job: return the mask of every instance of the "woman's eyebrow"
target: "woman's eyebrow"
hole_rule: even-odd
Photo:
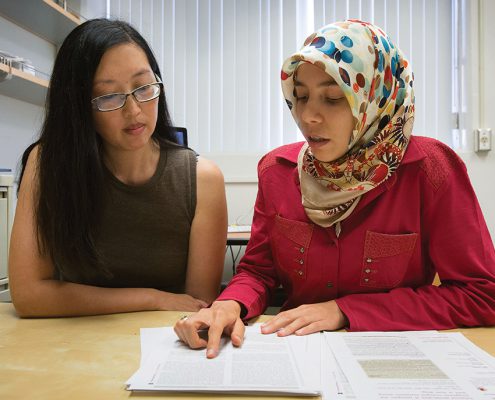
[[[329,81],[325,81],[318,84],[319,87],[324,86],[338,86],[337,82],[334,80],[327,80]]]
[[[102,79],[94,81],[93,85],[105,84],[109,84],[117,82],[116,80],[112,79]],[[147,69],[142,69],[144,70],[141,70],[132,75],[131,78],[135,78],[137,77],[145,74],[148,73],[152,74],[153,72]]]
[[[330,79],[330,80],[323,81],[317,84],[318,87],[331,86],[338,86],[338,85],[335,80]],[[306,86],[304,83],[296,80],[294,82],[294,86]]]

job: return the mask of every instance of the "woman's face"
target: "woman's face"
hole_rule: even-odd
[[[158,111],[158,98],[145,102],[137,102],[133,96],[129,94],[123,107],[116,110],[103,112],[93,109],[93,118],[95,129],[102,139],[107,150],[118,151],[130,151],[142,148],[150,143],[150,139],[156,126]],[[150,83],[156,82],[155,76],[150,66],[146,55],[142,49],[133,43],[127,43],[112,47],[104,53],[94,77],[92,93],[92,98],[115,93],[128,93],[137,88]]]
[[[313,154],[318,160],[327,162],[336,160],[347,152],[350,139],[354,126],[354,120],[350,106],[343,92],[334,79],[319,68],[309,63],[304,63],[298,67],[294,80],[296,101],[295,112],[298,125],[309,145]]]

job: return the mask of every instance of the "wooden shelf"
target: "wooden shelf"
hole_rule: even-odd
[[[50,0],[0,0],[0,15],[10,20],[14,23],[31,32],[56,45],[60,45],[68,34],[71,31],[82,22],[79,18],[65,10],[62,7]]]
[[[79,18],[69,12],[51,0],[0,0],[0,15],[11,21],[17,25],[52,43],[58,47],[70,32],[82,22]],[[8,66],[4,64],[0,64],[0,71],[11,73],[12,75],[11,79],[0,82],[0,94],[11,97],[37,105],[44,106],[49,82],[25,72]]]
[[[13,74],[9,80],[1,81],[0,84],[0,94],[40,106],[44,106],[49,83],[48,81],[37,77],[30,74],[8,66],[4,64],[0,64],[0,71]]]

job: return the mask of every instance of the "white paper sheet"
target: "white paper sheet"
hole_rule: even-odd
[[[325,333],[325,338],[344,374],[349,381],[356,398],[370,400],[374,399],[457,400],[480,399],[495,399],[495,367],[493,358],[475,346],[459,333],[427,333],[370,332],[366,333]],[[330,390],[322,387],[323,392],[330,393]],[[351,397],[345,397],[345,392],[342,398],[346,399]]]
[[[228,341],[223,339],[219,356],[211,360],[206,358],[204,349],[193,351],[177,340],[172,328],[141,329],[142,358],[140,368],[127,382],[129,390],[191,391],[198,392],[276,393],[318,395],[320,386],[319,361],[320,335],[311,335],[297,340],[293,338],[281,338],[274,335],[261,335],[259,326],[247,327],[244,343],[241,348],[236,348]],[[318,363],[309,363],[308,355],[318,357]],[[302,366],[310,366],[302,371]]]

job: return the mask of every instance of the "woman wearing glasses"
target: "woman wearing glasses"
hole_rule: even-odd
[[[24,153],[17,207],[12,233],[9,266],[12,299],[19,316],[73,316],[149,310],[197,310],[208,305],[218,293],[223,266],[226,232],[226,204],[222,174],[214,164],[197,156],[194,152],[175,143],[159,68],[150,48],[140,34],[125,22],[100,19],[86,22],[70,33],[60,48],[54,65],[47,102],[46,117],[39,140]]]

